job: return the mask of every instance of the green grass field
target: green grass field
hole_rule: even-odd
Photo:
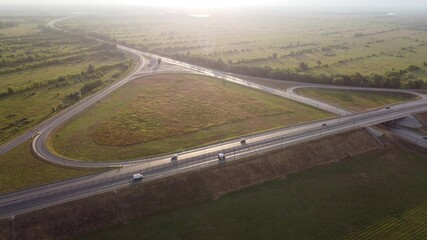
[[[30,151],[31,142],[27,141],[9,152],[0,156],[0,194],[3,194],[24,189],[71,178],[93,173],[100,170],[85,170],[71,169],[57,166],[43,162],[34,157]]]
[[[304,96],[324,102],[347,109],[353,111],[360,112],[379,107],[397,103],[416,99],[418,96],[403,93],[383,92],[355,91],[337,90],[327,89],[305,88],[301,88],[303,89],[298,89],[298,93]]]
[[[15,37],[20,36],[25,36],[39,33],[42,29],[38,28],[38,24],[42,24],[46,22],[46,17],[41,18],[43,19],[38,19],[38,23],[32,23],[28,21],[24,21],[17,26],[15,27],[10,28],[0,29],[0,37],[2,36],[6,36],[11,37],[11,36]]]
[[[265,130],[331,117],[328,113],[279,97],[217,79],[204,76],[187,74],[165,74],[152,76],[133,81],[119,89],[110,96],[86,112],[51,135],[48,144],[53,151],[71,158],[95,161],[101,161],[122,160],[165,153],[169,153]]]
[[[18,26],[0,30],[0,143],[8,140],[27,130],[75,102],[95,91],[126,75],[132,68],[137,59],[132,56],[103,45],[95,41],[87,39],[77,35],[69,35],[48,30],[44,26],[46,18],[37,23],[29,23],[36,20],[21,18]],[[79,94],[78,98],[69,97],[79,91],[86,85],[97,81],[102,81],[102,85],[89,92]],[[94,71],[88,72],[89,65],[94,66]],[[131,67],[125,69],[124,64]]]
[[[233,65],[266,66],[277,68],[296,69],[301,61],[308,64],[308,73],[324,74],[353,74],[357,72],[366,75],[373,73],[383,74],[387,71],[404,69],[413,64],[422,68],[413,74],[422,79],[427,80],[427,66],[423,65],[426,60],[424,54],[427,50],[427,33],[423,23],[427,20],[423,15],[400,15],[392,17],[379,13],[319,13],[287,12],[282,9],[253,11],[239,8],[239,11],[227,10],[215,11],[198,10],[211,15],[204,18],[191,17],[197,10],[169,12],[157,10],[137,14],[131,11],[125,15],[87,16],[70,19],[60,24],[70,29],[86,32],[94,32],[143,49],[165,55],[172,54],[181,54],[201,57],[213,60],[221,59],[225,62]]]
[[[179,209],[166,211],[133,221],[125,225],[114,227],[79,238],[83,239],[169,239],[328,239],[427,239],[427,174],[427,161],[425,156],[417,153],[386,149],[369,153],[336,164],[312,169],[291,175],[286,179],[276,180],[224,196],[217,200]]]

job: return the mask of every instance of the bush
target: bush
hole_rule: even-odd
[[[309,69],[308,66],[308,64],[303,62],[302,61],[299,65],[299,69],[302,71],[305,71]]]
[[[79,92],[80,92],[82,96],[83,95],[102,85],[102,81],[101,80],[97,80],[97,81],[91,83],[87,83],[81,88]]]
[[[415,65],[411,65],[409,66],[408,66],[407,70],[410,71],[416,71],[420,69],[421,68]]]
[[[87,69],[86,73],[89,74],[91,74],[95,72],[95,67],[91,64],[90,64]]]

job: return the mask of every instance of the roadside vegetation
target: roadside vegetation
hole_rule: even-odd
[[[70,19],[61,23],[67,28],[125,44],[143,50],[202,66],[246,75],[304,82],[325,83],[339,85],[385,88],[426,88],[427,64],[424,54],[427,50],[427,33],[425,25],[426,17],[418,15],[400,15],[396,16],[378,13],[339,14],[315,13],[293,13],[273,10],[256,12],[248,10],[230,11],[213,11],[203,18],[191,16],[186,12],[147,12],[143,14],[127,13],[126,17],[119,14],[107,17],[97,16],[87,16]]]
[[[92,233],[79,239],[207,239],[397,239],[426,239],[427,205],[425,200],[427,196],[427,163],[425,155],[395,148],[388,148],[357,156],[335,164],[316,168],[289,175],[286,179],[279,179],[224,196],[219,199],[187,207],[165,211],[98,232]]]
[[[45,27],[46,20],[42,18],[36,20],[24,18],[14,21],[15,25],[0,30],[0,142],[6,141],[41,122],[50,116],[66,108],[82,98],[96,91],[127,74],[135,64],[136,59],[118,50],[114,44],[100,43],[75,34],[68,34],[51,30]]]
[[[234,192],[276,179],[283,179],[290,174],[318,166],[326,165],[342,161],[349,156],[368,152],[379,148],[377,142],[363,128],[291,146],[264,154],[251,156],[245,159],[185,173],[179,174],[148,182],[134,183],[131,187],[119,189],[83,199],[16,216],[12,219],[0,219],[0,235],[7,238],[26,239],[30,238],[47,239],[76,238],[81,235],[96,232],[117,225],[128,224],[135,219],[143,219],[168,210],[192,206],[218,199],[228,193]],[[109,236],[118,239],[129,239],[114,233]],[[145,239],[144,233],[136,239]],[[189,220],[184,218],[175,223]],[[175,239],[172,232],[169,239]],[[185,235],[180,239],[188,239]],[[150,234],[150,239],[155,238]],[[16,232],[11,231],[12,227]],[[202,239],[207,237],[202,235]],[[158,229],[156,225],[154,229]]]
[[[265,130],[288,126],[294,124],[327,118],[333,116],[313,108],[279,97],[210,77],[190,74],[163,74],[134,80],[116,91],[80,116],[51,134],[48,145],[54,152],[72,158],[84,160],[99,161],[125,160],[134,158],[178,151]]]
[[[0,194],[3,194],[28,188],[46,184],[58,181],[93,173],[100,170],[83,170],[66,168],[54,165],[39,160],[30,152],[31,141],[27,141],[9,152],[0,156]]]
[[[392,92],[382,92],[360,91],[343,90],[333,89],[309,88],[302,88],[297,90],[298,93],[304,96],[324,102],[353,111],[360,112],[384,106],[401,102],[413,100],[418,97],[415,95],[402,93]]]

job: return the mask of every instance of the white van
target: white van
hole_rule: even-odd
[[[218,159],[221,160],[225,159],[226,157],[224,153],[219,153],[218,155]]]
[[[144,178],[144,176],[142,174],[138,173],[137,174],[133,174],[133,180],[140,180]]]

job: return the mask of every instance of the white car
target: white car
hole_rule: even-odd
[[[139,180],[144,178],[144,176],[142,174],[138,173],[137,174],[133,174],[133,180]]]
[[[219,153],[218,155],[218,159],[221,160],[226,158],[225,154],[223,153]]]

